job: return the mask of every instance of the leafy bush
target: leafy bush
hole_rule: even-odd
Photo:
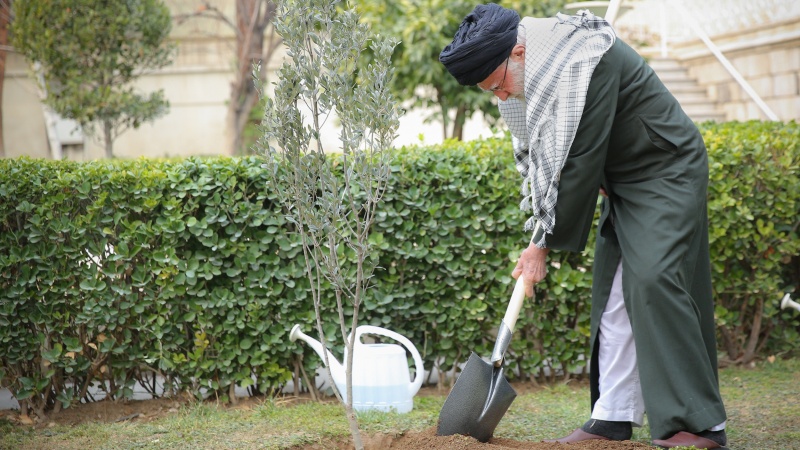
[[[114,398],[130,397],[135,382],[155,391],[153,372],[166,379],[166,389],[228,398],[236,385],[267,393],[282,387],[303,360],[309,372],[321,363],[308,347],[288,340],[293,323],[313,330],[314,316],[298,241],[274,197],[279,186],[270,185],[258,158],[163,161],[145,160],[83,163],[21,159],[0,159],[0,381],[10,387],[25,408],[40,413],[90,399],[87,389],[93,383]],[[370,237],[380,269],[360,311],[360,323],[389,327],[416,343],[428,369],[446,373],[468,358],[470,350],[488,357],[514,284],[509,274],[530,236],[521,231],[524,217],[517,207],[519,181],[507,138],[398,150],[392,163],[392,177]],[[780,296],[798,286],[798,207],[800,200],[797,145],[800,128],[795,124],[749,122],[701,125],[709,149],[711,176],[709,195],[711,250],[721,346],[731,360],[742,362],[772,354],[788,354],[796,345],[800,323],[796,311],[778,311]],[[582,372],[588,345],[593,234],[583,254],[552,252],[549,276],[537,289],[537,299],[526,302],[508,353],[511,376],[526,379]],[[325,298],[322,306],[334,315],[335,299]],[[325,324],[328,335],[335,336],[338,319]],[[341,356],[342,342],[332,350]]]
[[[440,371],[447,371],[468,358],[470,350],[487,357],[495,344],[492,336],[505,312],[514,284],[510,274],[522,249],[526,247],[530,238],[522,229],[526,216],[518,209],[519,175],[514,168],[509,140],[490,139],[465,143],[451,141],[435,149],[413,148],[401,153],[394,168],[396,181],[384,198],[375,228],[375,238],[381,241],[380,265],[386,269],[376,273],[376,297],[367,304],[367,319],[375,325],[390,327],[417,342],[428,369],[438,363]],[[542,366],[545,355],[559,367],[568,363],[587,347],[589,332],[587,307],[591,282],[590,264],[591,251],[585,255],[553,254],[554,265],[546,284],[538,288],[539,295],[535,302],[527,301],[509,352],[509,360],[519,362],[514,368],[521,376],[534,375]],[[582,319],[564,319],[575,315]]]
[[[286,381],[294,349],[272,331],[275,324],[308,317],[291,306],[303,298],[304,288],[292,289],[303,274],[295,259],[296,244],[285,230],[281,212],[271,210],[270,191],[257,159],[187,160],[181,163],[146,161],[75,163],[24,159],[0,161],[0,223],[4,252],[0,256],[0,336],[3,370],[18,399],[39,412],[85,398],[90,383],[100,383],[111,397],[129,397],[135,381],[152,387],[151,372],[165,376],[169,387],[200,392],[201,388],[225,396],[235,384],[247,386],[257,382],[266,391]]]
[[[800,237],[798,233],[800,205],[800,128],[794,123],[759,122],[754,121],[745,123],[705,124],[703,130],[710,161],[709,204],[710,240],[717,322],[722,347],[730,361],[748,364],[766,349],[778,353],[788,351],[798,340],[798,321],[791,311],[780,314],[779,303],[785,292],[794,291],[800,284],[800,278],[787,276],[786,271],[793,257],[800,253]]]

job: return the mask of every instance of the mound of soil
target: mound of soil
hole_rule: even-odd
[[[486,443],[482,443],[472,438],[460,435],[448,436],[437,436],[435,427],[419,432],[412,432],[397,436],[381,434],[364,437],[365,450],[427,450],[434,449],[457,450],[502,450],[511,449],[536,450],[609,450],[653,449],[649,445],[632,441],[587,441],[570,444],[518,441],[502,438],[494,438]],[[329,450],[333,449],[350,450],[354,448],[351,442],[347,440],[342,440],[335,442],[325,442],[293,448],[297,450]]]

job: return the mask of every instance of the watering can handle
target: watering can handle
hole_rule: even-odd
[[[386,336],[399,342],[411,352],[414,361],[416,372],[414,380],[410,384],[409,389],[410,395],[413,396],[418,392],[422,384],[424,376],[424,366],[421,356],[412,342],[402,335],[393,331],[380,327],[368,325],[363,325],[356,328],[355,343],[361,344],[361,334],[369,334]]]

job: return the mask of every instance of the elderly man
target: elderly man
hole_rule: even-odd
[[[592,299],[591,332],[592,418],[560,442],[631,439],[632,426],[642,426],[646,410],[654,444],[666,448],[693,445],[699,449],[724,448],[726,415],[718,386],[715,332],[708,246],[707,203],[708,167],[706,149],[697,128],[647,64],[634,50],[617,38],[610,24],[584,10],[573,16],[519,19],[517,12],[492,4],[477,6],[461,24],[453,40],[440,54],[440,60],[461,85],[474,85],[498,97],[500,112],[511,130],[517,167],[523,178],[523,208],[532,212],[525,229],[534,230],[530,246],[523,251],[512,276],[524,276],[527,296],[533,295],[533,285],[546,277],[546,255],[550,249],[581,251],[586,245],[599,190],[603,197],[596,247]]]

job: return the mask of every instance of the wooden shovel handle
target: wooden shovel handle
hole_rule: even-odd
[[[504,317],[503,321],[508,328],[510,332],[514,331],[516,322],[523,304],[525,296],[525,288],[522,275],[520,275],[516,282],[515,286]]]
[[[522,275],[520,275],[515,285],[513,293],[509,302],[505,316],[503,320],[510,332],[514,331],[516,322],[518,318],[525,296],[525,289]],[[536,235],[541,225],[540,221],[537,221],[535,225],[531,239],[531,244],[533,244],[535,235]]]

